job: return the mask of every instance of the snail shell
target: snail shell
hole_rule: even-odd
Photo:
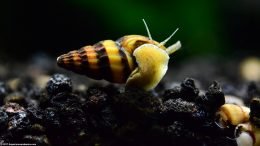
[[[137,65],[134,58],[132,54],[134,50],[143,44],[152,44],[157,45],[159,43],[148,38],[143,36],[137,35],[129,35],[121,38],[116,41],[108,40],[101,41],[97,43],[92,46],[85,46],[78,50],[71,51],[68,53],[62,55],[57,58],[57,63],[59,66],[77,73],[85,75],[93,79],[99,80],[104,79],[110,82],[117,83],[125,83],[131,72],[135,69]]]
[[[221,106],[217,114],[217,115],[219,118],[219,124],[223,126],[224,127],[228,126],[230,124],[235,126],[241,123],[247,122],[249,121],[249,117],[250,109],[248,107],[236,105],[234,104],[225,104]]]

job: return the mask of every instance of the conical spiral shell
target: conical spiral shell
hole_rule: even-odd
[[[92,46],[85,46],[78,50],[70,51],[69,53],[61,55],[57,59],[57,63],[59,66],[77,73],[86,75],[91,78],[99,80],[104,79],[111,82],[118,83],[125,83],[127,79],[130,74],[134,69],[136,65],[133,58],[131,54],[130,54],[122,48],[115,42],[111,40],[106,40],[98,43]]]

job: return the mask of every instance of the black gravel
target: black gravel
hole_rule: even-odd
[[[66,76],[62,74],[54,74],[47,83],[46,88],[49,95],[54,95],[58,93],[65,92],[71,92],[72,90],[72,83],[71,79]]]
[[[198,81],[191,78],[186,78],[180,83],[176,82],[174,86],[169,89],[165,89],[166,85],[162,81],[156,90],[150,92],[146,92],[139,89],[130,88],[126,89],[122,86],[110,84],[106,85],[89,83],[83,84],[83,88],[78,88],[79,82],[64,74],[52,74],[41,88],[36,82],[37,78],[33,77],[22,76],[17,79],[15,83],[11,83],[6,80],[0,81],[0,143],[29,143],[44,146],[56,146],[60,145],[67,146],[161,146],[180,146],[184,145],[203,146],[233,146],[237,145],[235,140],[234,133],[235,127],[230,126],[226,128],[218,126],[217,121],[216,113],[220,107],[225,103],[225,95],[246,95],[242,100],[251,108],[250,121],[260,127],[260,101],[259,96],[260,90],[258,84],[253,82],[243,85],[243,93],[238,90],[235,86],[226,84],[222,86],[219,82],[214,81],[205,89],[198,85]]]

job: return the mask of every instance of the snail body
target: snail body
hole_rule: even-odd
[[[93,79],[99,80],[104,79],[110,82],[115,83],[126,83],[127,86],[139,87],[145,90],[150,90],[154,88],[160,81],[165,74],[167,70],[168,66],[169,55],[178,50],[181,46],[179,41],[167,48],[164,46],[169,39],[174,35],[177,30],[169,37],[167,39],[160,43],[152,39],[148,28],[144,20],[149,38],[141,35],[127,35],[120,38],[117,41],[109,40],[100,41],[92,46],[85,46],[77,50],[71,51],[58,57],[57,60],[57,64],[61,67],[72,71],[81,74],[85,75]]]

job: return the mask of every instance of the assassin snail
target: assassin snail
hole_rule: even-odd
[[[85,75],[93,79],[99,80],[103,79],[113,83],[126,83],[126,86],[131,86],[139,88],[146,90],[150,90],[156,87],[165,74],[168,68],[169,55],[173,53],[178,50],[181,46],[180,40],[174,44],[168,47],[163,46],[172,38],[172,36],[176,33],[177,29],[166,39],[160,43],[152,39],[151,35],[147,26],[146,22],[143,20],[148,33],[148,37],[140,35],[127,35],[122,37],[115,41],[111,40],[107,40],[101,41],[93,45],[88,45],[83,47],[78,50],[71,51],[58,57],[57,62],[58,66],[77,73]]]

